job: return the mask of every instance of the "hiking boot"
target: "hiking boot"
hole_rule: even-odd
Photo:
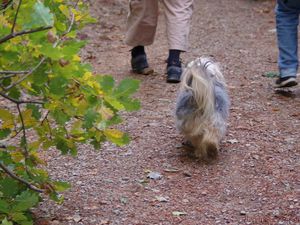
[[[178,63],[168,63],[167,68],[167,83],[179,83],[181,81],[181,77],[182,71],[181,63],[180,62]]]
[[[132,70],[134,73],[146,75],[152,74],[154,71],[153,69],[149,67],[147,60],[146,54],[142,54],[131,58],[131,62]]]
[[[283,88],[296,86],[298,84],[295,77],[285,77],[281,78],[282,77],[278,78],[275,82],[275,88]]]

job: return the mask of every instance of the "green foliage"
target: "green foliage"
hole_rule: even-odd
[[[279,76],[278,72],[267,72],[262,75],[265,77],[270,78],[279,77]]]
[[[36,206],[42,200],[41,193],[47,194],[52,199],[60,203],[64,198],[58,193],[70,187],[68,183],[52,180],[43,168],[44,162],[39,155],[39,151],[55,148],[63,154],[76,155],[78,144],[83,143],[88,143],[99,149],[103,141],[110,141],[118,145],[123,145],[129,142],[129,136],[113,126],[122,122],[119,111],[131,111],[138,110],[141,104],[131,96],[137,91],[139,85],[138,81],[130,79],[124,79],[117,85],[111,76],[94,75],[90,65],[82,63],[80,58],[79,53],[86,43],[77,39],[77,32],[87,24],[95,21],[89,16],[87,4],[80,0],[73,3],[66,0],[33,0],[19,1],[15,0],[1,5],[0,20],[0,97],[1,104],[0,113],[0,221],[1,225],[20,224],[24,225],[33,224],[30,209]]]

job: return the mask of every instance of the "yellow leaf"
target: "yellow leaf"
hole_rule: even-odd
[[[118,139],[123,137],[124,133],[118,130],[114,129],[108,129],[104,130],[104,132],[105,136],[113,138],[117,138]]]
[[[7,128],[11,129],[14,128],[14,122],[11,120],[8,120],[4,121],[2,125],[2,129],[6,129]]]
[[[77,11],[73,8],[74,9],[71,9],[72,12],[75,16],[75,21],[80,21],[78,20],[82,19],[83,16]]]
[[[110,109],[104,106],[102,106],[99,111],[99,112],[104,120],[108,120],[112,118],[114,116],[114,112]]]
[[[36,162],[40,164],[46,165],[47,164],[44,160],[39,157],[38,153],[34,152],[33,151],[30,155],[31,158]]]
[[[78,62],[82,61],[81,60],[80,56],[76,55],[74,55],[73,58],[74,61]]]
[[[96,140],[99,142],[100,141],[102,136],[102,132],[96,132],[95,135]]]
[[[15,45],[19,44],[23,41],[21,37],[20,36],[15,38],[14,38],[10,40],[11,42],[11,44]]]
[[[66,139],[67,146],[70,148],[75,148],[76,147],[74,142],[70,139]]]
[[[78,21],[83,18],[82,17],[81,15],[77,15],[76,17],[75,15],[75,21]]]
[[[70,101],[72,105],[72,106],[77,107],[79,106],[79,102],[78,98],[72,98]]]
[[[81,133],[82,133],[82,128],[81,130],[82,124],[83,122],[80,120],[78,120],[74,122],[71,129],[71,133],[73,134],[77,134],[78,132]]]
[[[92,73],[90,72],[85,72],[82,78],[83,80],[87,81],[91,79],[92,75]]]
[[[0,119],[2,122],[2,129],[10,128],[8,129],[10,129],[14,127],[14,115],[10,113],[10,111],[4,109],[0,109]]]
[[[67,17],[69,17],[69,8],[68,10],[67,6],[63,5],[60,5],[59,8],[62,13]]]
[[[17,152],[12,152],[11,155],[12,159],[15,163],[22,162],[20,161],[24,160],[24,155],[19,151],[15,151]]]
[[[36,93],[36,91],[31,87],[31,83],[28,82],[27,84],[27,81],[25,81],[20,84],[26,89],[32,92]]]
[[[82,141],[86,139],[83,137],[73,137],[73,140],[80,141]]]
[[[3,120],[10,120],[14,117],[13,116],[10,112],[9,110],[1,109],[0,110],[0,119]]]
[[[30,126],[34,125],[36,121],[32,116],[32,110],[30,109],[28,109],[22,112],[23,119],[25,126]]]
[[[34,150],[38,150],[39,147],[41,143],[40,141],[34,141],[36,142],[32,142],[28,144],[29,148],[31,151]]]
[[[116,99],[110,96],[103,96],[103,97],[105,100],[106,101],[111,105],[118,110],[124,110],[124,105],[123,105]]]
[[[0,15],[0,24],[1,24],[7,27],[9,26],[9,24],[5,17],[2,15]]]

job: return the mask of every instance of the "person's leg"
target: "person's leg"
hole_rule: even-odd
[[[300,5],[300,1],[296,0],[287,0],[289,1],[281,0],[277,0],[276,10],[276,20],[277,38],[279,53],[278,59],[278,63],[280,78],[276,80],[275,87],[288,87],[297,85],[296,78],[298,67],[298,29],[299,19]]]
[[[129,0],[129,13],[127,21],[127,28],[125,40],[126,44],[133,47],[131,50],[131,60],[132,70],[137,73],[144,74],[149,74],[154,71],[149,67],[144,47],[153,43],[155,35],[157,25],[158,9],[158,0]]]
[[[133,47],[140,46],[145,46],[150,45],[153,43],[156,31],[158,15],[158,0],[129,0],[129,12],[127,20],[127,24],[125,42],[128,45]]]
[[[167,31],[167,35],[169,47],[169,52],[167,68],[167,82],[176,83],[180,82],[180,79],[182,71],[180,59],[180,53],[188,50],[189,42],[189,35],[191,23],[193,8],[193,0],[163,0],[165,13]]]

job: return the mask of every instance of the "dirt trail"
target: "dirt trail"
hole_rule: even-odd
[[[149,76],[130,75],[129,54],[127,46],[123,44],[127,5],[127,0],[112,1],[99,0],[92,3],[93,13],[101,22],[87,29],[86,35],[91,41],[82,55],[95,66],[95,72],[113,75],[118,80],[128,76],[141,80],[141,87],[137,95],[143,105],[140,111],[124,115],[125,121],[122,128],[131,134],[132,140],[130,144],[120,149],[110,144],[104,144],[102,152],[96,152],[88,146],[82,146],[79,155],[75,158],[58,156],[52,153],[55,158],[50,158],[48,164],[54,178],[69,180],[73,185],[72,189],[65,194],[65,202],[61,207],[46,201],[37,211],[37,215],[42,217],[39,224],[70,224],[99,225],[103,224],[120,225],[164,225],[239,224],[252,224],[256,225],[279,224],[283,225],[300,224],[300,90],[296,88],[290,96],[276,94],[272,88],[273,79],[261,76],[269,71],[277,71],[277,52],[274,28],[273,1],[235,0],[222,0],[216,1],[196,0],[196,5],[191,33],[191,51],[183,56],[184,63],[202,55],[212,55],[221,65],[228,84],[232,103],[228,134],[223,142],[219,160],[210,166],[189,157],[179,146],[182,138],[175,129],[173,114],[178,85],[165,84],[165,61],[168,49],[165,36],[164,17],[160,17],[156,41],[147,51],[150,64],[155,68],[157,74]],[[159,172],[163,176],[158,180],[147,179],[147,171]],[[182,212],[186,215],[174,216],[173,212]]]

